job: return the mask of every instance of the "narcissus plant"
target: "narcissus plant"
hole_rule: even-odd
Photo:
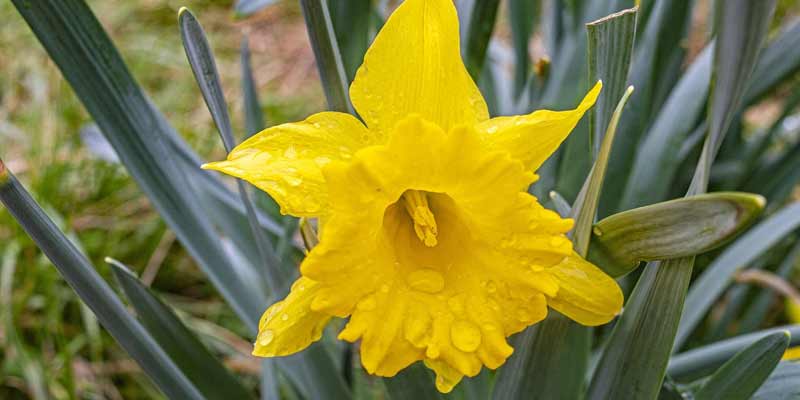
[[[350,89],[350,97],[363,123],[349,113],[321,112],[302,122],[285,124],[264,130],[232,150],[226,160],[203,166],[247,180],[267,192],[279,203],[284,214],[320,218],[321,240],[301,264],[301,274],[287,298],[272,305],[262,317],[253,355],[267,357],[288,355],[304,349],[319,338],[331,317],[350,318],[339,339],[360,343],[361,361],[368,372],[390,377],[419,359],[436,372],[436,387],[447,393],[465,376],[476,376],[484,365],[493,370],[503,364],[513,351],[505,338],[545,318],[549,306],[583,325],[605,324],[619,312],[624,298],[615,280],[577,254],[566,235],[574,223],[543,207],[526,189],[538,178],[533,172],[554,152],[596,100],[602,85],[599,81],[573,111],[539,110],[527,115],[489,118],[486,103],[461,61],[456,10],[451,0],[406,0],[393,12],[369,49]]]

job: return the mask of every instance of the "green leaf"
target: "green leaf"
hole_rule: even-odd
[[[348,82],[352,82],[358,68],[361,64],[370,42],[369,32],[372,4],[371,0],[351,0],[345,1],[335,0],[329,3],[329,10],[332,23],[336,36]]]
[[[349,99],[348,82],[332,23],[328,6],[326,0],[300,0],[311,45],[314,52],[317,65],[328,105],[329,110],[355,114]]]
[[[112,270],[117,280],[142,323],[158,344],[201,393],[206,399],[227,399],[232,397],[238,399],[247,399],[253,397],[219,361],[214,357],[200,340],[189,330],[172,310],[166,305],[148,288],[139,281],[127,267],[115,260],[108,258],[105,260],[112,266]]]
[[[752,400],[795,400],[800,398],[800,387],[797,383],[800,379],[800,363],[785,361],[779,363],[777,367],[757,392],[753,395]]]
[[[424,367],[422,363],[417,362],[402,370],[395,376],[391,378],[385,378],[384,382],[390,395],[390,400],[439,400],[444,398],[433,385],[434,377],[432,372]]]
[[[541,7],[539,2],[526,0],[508,0],[508,15],[512,38],[512,45],[515,57],[514,68],[513,99],[519,98],[528,80],[530,72],[530,56],[528,51],[529,41],[534,29],[536,17]]]
[[[659,393],[677,330],[694,264],[694,256],[649,264],[637,283],[619,320],[615,326],[590,387],[588,398],[607,398],[624,399],[655,398]],[[706,191],[711,163],[715,157],[723,136],[737,107],[765,32],[765,28],[774,7],[774,1],[752,2],[745,0],[734,0],[715,4],[722,9],[714,60],[715,76],[709,119],[709,133],[688,194],[695,195]],[[753,59],[742,60],[743,54]],[[686,310],[691,312],[692,308],[687,305]]]
[[[236,145],[224,94],[213,54],[202,27],[195,17],[187,8],[183,7],[179,12],[179,25],[184,48],[189,62],[203,97],[221,136],[226,151],[230,152]],[[281,262],[276,255],[274,249],[259,226],[254,205],[244,181],[237,179],[239,193],[246,210],[251,233],[256,247],[259,260],[266,264],[264,268],[268,274],[267,284],[272,294],[276,297],[284,295],[292,276],[281,268]]]
[[[625,210],[666,200],[673,181],[682,160],[679,150],[687,138],[697,125],[697,121],[703,113],[706,104],[711,76],[712,55],[713,43],[706,47],[692,63],[675,87],[648,130],[637,150],[633,152],[630,173],[619,203],[618,210]],[[614,155],[618,154],[615,150]]]
[[[568,218],[572,213],[571,205],[556,191],[550,191],[549,196],[557,212],[564,218]]]
[[[748,400],[764,382],[775,368],[780,360],[790,341],[790,335],[788,331],[783,331],[768,335],[752,344],[738,353],[715,372],[711,377],[695,394],[695,400]]]
[[[681,318],[680,327],[675,342],[675,348],[679,349],[710,308],[732,281],[735,273],[743,268],[791,232],[800,227],[800,203],[795,203],[788,206],[761,222],[732,244],[709,265],[703,273],[697,278],[690,291],[686,300],[685,312]]]
[[[258,317],[267,301],[256,279],[251,275],[244,276],[232,265],[206,215],[200,208],[185,174],[170,152],[170,133],[162,115],[156,111],[133,79],[109,38],[83,0],[46,0],[34,2],[14,0],[14,5],[35,33],[117,153],[122,162],[182,243],[244,322],[253,330],[257,327]]]
[[[761,54],[746,93],[744,103],[751,104],[759,100],[765,95],[771,92],[775,87],[800,70],[800,21],[795,21],[783,29],[765,48]]]
[[[609,180],[601,201],[600,216],[606,216],[625,207],[618,207],[624,187],[630,173],[635,172],[631,165],[643,133],[647,131],[648,124],[654,119],[655,111],[660,109],[662,100],[656,95],[662,85],[672,86],[673,82],[669,77],[673,74],[670,69],[677,70],[680,64],[674,66],[673,59],[681,60],[685,51],[681,43],[687,36],[693,0],[675,0],[671,1],[645,2],[653,4],[642,33],[637,39],[637,44],[633,57],[629,82],[636,88],[636,92],[632,97],[630,106],[623,114],[619,129],[619,137],[614,144],[608,172]],[[677,119],[674,114],[670,114],[670,118]]]
[[[469,9],[468,13],[469,17],[465,33],[463,51],[463,56],[466,67],[473,80],[477,82],[481,74],[484,64],[489,43],[494,27],[500,1],[498,0],[467,0],[465,8]]]
[[[572,209],[572,213],[575,217],[575,227],[572,233],[575,250],[582,256],[586,256],[591,238],[592,226],[594,222],[598,204],[600,197],[610,154],[620,116],[628,99],[633,91],[633,87],[628,87],[618,104],[610,120],[606,134],[603,139],[602,146],[588,178]]]
[[[690,280],[694,257],[648,263],[627,301],[622,313],[615,325],[597,366],[586,397],[590,399],[648,399],[655,398],[659,392],[669,358],[671,347],[683,305],[683,300]],[[653,293],[668,293],[669,301],[655,301],[649,296]]]
[[[586,25],[588,36],[588,45],[589,83],[603,80],[603,88],[595,105],[590,111],[590,129],[593,146],[593,154],[597,155],[606,130],[610,127],[610,122],[616,106],[619,111],[617,103],[624,93],[631,61],[635,36],[637,9],[633,8],[621,11],[590,23]]]
[[[0,161],[0,200],[56,268],[61,275],[79,296],[93,311],[101,323],[133,359],[140,365],[142,369],[168,397],[186,399],[202,399],[203,397],[198,390],[172,361],[152,337],[127,310],[116,294],[95,270],[88,260],[64,235]]]
[[[626,274],[635,268],[641,261],[652,261],[691,256],[712,250],[726,243],[752,224],[759,215],[765,205],[763,197],[757,195],[735,192],[720,192],[673,200],[630,210],[610,216],[595,224],[588,258],[602,268],[611,276],[618,277]]]
[[[718,368],[730,359],[739,351],[766,336],[787,331],[791,334],[789,346],[800,345],[800,325],[787,325],[731,338],[693,349],[673,356],[670,361],[668,371],[669,375],[678,380],[692,380],[704,376]]]
[[[248,138],[252,135],[262,130],[266,127],[265,120],[258,97],[257,88],[251,64],[251,56],[248,37],[246,34],[242,39],[240,57],[242,80],[243,106],[244,110],[246,133],[244,138]]]
[[[705,192],[709,180],[711,165],[722,143],[724,137],[741,104],[765,37],[775,6],[775,0],[766,0],[754,2],[749,0],[730,0],[717,5],[716,15],[717,37],[715,48],[713,69],[714,83],[710,101],[708,121],[709,131],[690,190],[697,192]]]
[[[584,372],[588,363],[589,352],[591,344],[591,330],[575,323],[553,310],[549,310],[549,314],[546,320],[527,329],[513,338],[512,343],[515,351],[500,371],[494,389],[492,398],[498,400],[529,399],[533,398],[552,399],[568,399],[579,398],[583,390]],[[554,369],[543,369],[544,365]]]

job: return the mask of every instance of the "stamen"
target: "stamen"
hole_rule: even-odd
[[[414,220],[414,229],[417,236],[426,246],[431,247],[436,246],[438,233],[436,221],[434,215],[430,209],[428,202],[427,195],[423,192],[415,190],[407,190],[402,197],[403,203],[409,215]]]

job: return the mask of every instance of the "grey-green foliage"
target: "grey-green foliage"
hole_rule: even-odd
[[[780,348],[756,341],[771,321],[749,316],[742,336],[729,339],[725,328],[738,322],[737,308],[763,310],[770,289],[752,288],[758,296],[740,296],[730,304],[717,301],[740,270],[759,258],[758,267],[790,277],[781,256],[799,241],[793,234],[800,215],[798,206],[784,206],[800,177],[799,139],[781,132],[780,123],[752,135],[743,110],[772,95],[800,70],[800,23],[772,20],[773,1],[714,1],[709,16],[716,29],[693,33],[692,40],[705,42],[699,55],[684,48],[699,2],[662,0],[644,1],[641,9],[611,15],[634,6],[632,0],[509,2],[473,0],[462,4],[466,63],[496,114],[526,113],[537,108],[571,109],[595,80],[602,77],[607,85],[591,123],[585,118],[558,152],[540,169],[535,193],[553,193],[554,208],[579,215],[578,247],[596,264],[631,287],[624,310],[612,329],[588,329],[556,315],[512,338],[517,351],[495,377],[486,374],[464,382],[451,398],[485,397],[491,387],[495,399],[566,397],[653,398],[689,382],[681,371],[693,371],[692,380],[711,376],[705,385],[685,386],[702,398],[720,394],[733,383],[747,383],[755,398],[791,398],[798,390],[788,382],[799,373],[794,363],[780,363],[773,373],[741,377],[740,362],[754,354],[768,354],[772,364]],[[13,1],[117,153],[121,161],[223,296],[253,331],[269,296],[283,289],[274,281],[292,276],[287,264],[292,220],[276,221],[251,205],[246,191],[232,193],[214,176],[197,168],[201,161],[178,136],[137,85],[105,32],[82,0]],[[353,113],[346,90],[384,14],[388,2],[300,0],[329,108]],[[429,373],[417,365],[371,390],[347,387],[354,363],[339,363],[345,350],[322,342],[296,356],[276,361],[280,376],[266,368],[263,382],[289,384],[291,389],[263,388],[268,396],[297,392],[307,398],[347,398],[352,393],[383,393],[383,385],[390,398],[438,398]],[[169,343],[151,339],[152,324],[139,325],[95,276],[92,285],[105,293],[118,314],[113,322],[94,294],[82,286],[74,287],[114,335],[168,396],[197,397],[196,371],[181,371]],[[183,30],[195,36],[187,46],[204,95],[228,148],[234,143],[226,103],[216,79],[212,53],[190,44],[206,45],[201,31]],[[68,281],[87,276],[88,267],[65,241],[42,241],[42,232],[59,237],[49,224],[47,230],[31,232]],[[240,138],[264,127],[246,51],[243,75],[248,130]],[[596,161],[591,138],[598,147],[623,89],[632,83],[636,88],[615,132]],[[29,228],[31,201],[13,201],[20,187],[7,177],[0,186],[6,206]],[[664,202],[684,195],[691,186],[690,195],[716,190],[755,192],[768,200],[766,220],[722,250],[695,257],[729,242],[756,219],[764,204],[761,196],[738,193],[720,193]],[[273,2],[264,0],[241,0],[236,3],[237,16],[243,17]],[[510,22],[511,46],[491,36],[504,21]],[[797,99],[785,103],[780,122],[798,115]],[[730,310],[724,322],[707,315],[712,306]],[[534,37],[542,42],[545,54],[527,52]],[[233,251],[222,248],[217,230],[233,240]],[[709,268],[701,278],[692,280],[694,266]],[[667,372],[678,382],[661,391]],[[276,249],[278,261],[265,252],[265,238],[273,239],[266,251]],[[734,358],[732,346],[753,345]],[[676,334],[683,353],[671,356]],[[184,17],[183,28],[192,28],[196,20]],[[721,336],[727,340],[713,344],[706,339]],[[131,338],[120,326],[141,334]],[[588,234],[597,215],[604,218]],[[314,236],[303,223],[304,238]],[[137,288],[134,281],[126,281],[128,290]],[[492,57],[505,51],[514,57]]]

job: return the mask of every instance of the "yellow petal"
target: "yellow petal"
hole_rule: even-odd
[[[487,106],[475,84],[464,67],[460,53],[458,20],[452,0],[405,0],[388,19],[370,47],[350,89],[351,99],[356,109],[371,130],[386,132],[393,128],[396,122],[415,112],[447,131],[456,124],[473,125],[488,119]]]
[[[616,282],[597,267],[580,257],[576,252],[567,257],[559,264],[547,270],[558,282],[559,288],[556,296],[548,299],[548,305],[573,320],[584,325],[591,326],[601,325],[608,322],[617,315],[623,305],[623,296],[621,290]]]
[[[323,213],[328,201],[328,189],[321,170],[323,166],[334,160],[347,160],[358,150],[379,141],[378,137],[371,135],[357,119],[348,114],[333,112],[324,112],[313,115],[303,122],[282,124],[265,130],[255,135],[232,150],[225,161],[208,163],[202,168],[217,170],[248,181],[271,195],[281,207],[281,213],[299,216],[317,216]]]
[[[324,328],[332,316],[326,313],[313,311],[310,306],[320,288],[318,283],[302,276],[293,284],[289,295],[283,300],[272,305],[263,315],[259,324],[259,333],[254,345],[253,355],[263,357],[285,356],[301,351],[320,338]]]
[[[587,110],[593,106],[602,87],[603,83],[599,82],[589,91],[577,108],[566,111],[539,110],[527,115],[493,118],[478,125],[478,129],[483,135],[484,140],[493,147],[506,150],[515,158],[521,161],[531,170],[537,170],[541,165],[559,146],[574,128]]]

